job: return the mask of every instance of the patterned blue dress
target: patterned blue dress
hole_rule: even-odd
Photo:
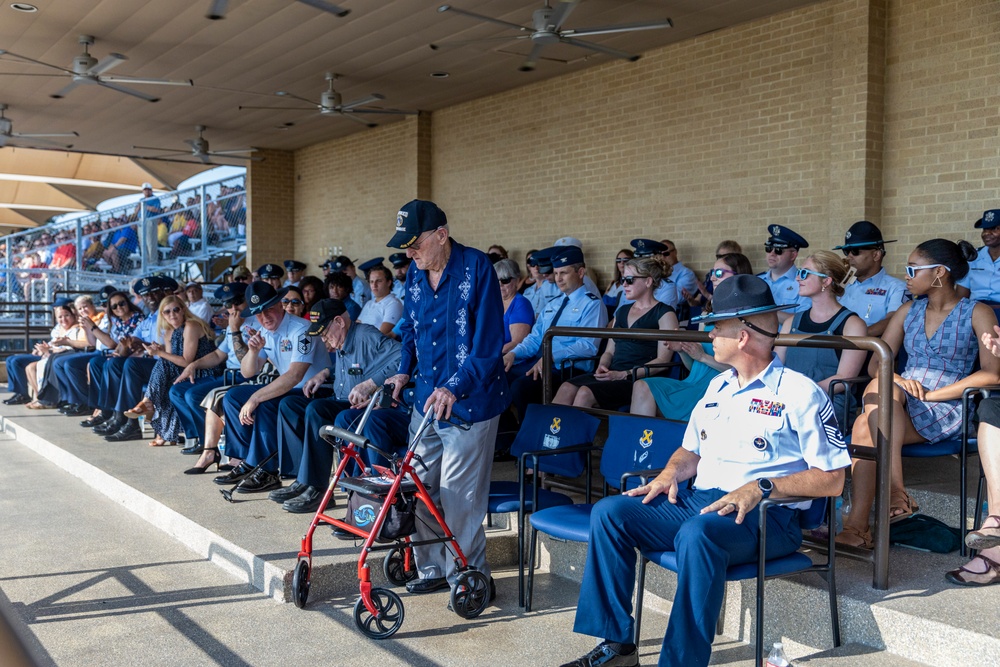
[[[177,441],[181,425],[178,413],[170,401],[168,392],[174,381],[182,372],[183,368],[161,357],[156,362],[151,372],[147,387],[147,393],[154,406],[154,415],[151,422],[155,432],[167,441]],[[183,357],[184,337],[184,327],[173,330],[171,337],[170,353]],[[195,358],[196,360],[217,349],[214,341],[203,335],[199,340]],[[198,370],[196,374],[196,381],[217,376],[223,372],[224,364],[209,368]]]
[[[928,340],[925,329],[927,299],[915,300],[904,320],[904,345],[908,358],[902,377],[918,381],[928,392],[957,382],[971,373],[978,354],[978,344],[972,324],[972,314],[975,302],[962,298]],[[917,433],[931,442],[951,437],[959,433],[961,426],[961,400],[925,402],[907,394],[907,410]]]

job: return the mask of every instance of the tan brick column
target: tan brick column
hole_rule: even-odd
[[[247,206],[247,265],[251,270],[265,263],[278,263],[294,257],[294,238],[295,186],[294,153],[290,151],[270,150],[260,150],[253,155],[264,159],[249,163],[246,180]]]

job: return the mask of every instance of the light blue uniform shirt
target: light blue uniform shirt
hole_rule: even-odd
[[[241,369],[241,364],[232,345],[232,336],[235,334],[227,328],[223,339],[218,346],[219,350],[227,354],[226,369]],[[244,323],[241,327],[239,332],[245,342],[251,336],[250,332],[251,328],[248,324]]]
[[[889,313],[896,311],[903,302],[906,287],[903,281],[888,274],[884,268],[864,281],[856,281],[846,286],[844,295],[838,299],[840,304],[853,312],[863,319],[867,327],[885,319]]]
[[[159,315],[158,313],[154,316],[149,316],[143,319],[137,326],[133,334],[137,338],[147,343],[159,343],[166,346],[165,340],[166,340],[164,333],[160,333],[157,326]]]
[[[775,354],[767,368],[741,389],[734,369],[723,372],[711,381],[704,396],[692,411],[682,446],[700,457],[695,484],[696,489],[719,489],[728,492],[762,477],[781,477],[813,468],[829,471],[847,467],[851,462],[827,394],[808,378],[783,366]]]
[[[787,272],[776,279],[772,278],[770,270],[757,275],[767,283],[771,290],[774,300],[777,305],[797,304],[795,308],[789,312],[803,312],[811,308],[811,298],[799,296],[799,287],[795,276],[798,269],[793,265]]]
[[[373,297],[368,284],[361,276],[357,275],[352,279],[353,291],[353,296],[360,306],[364,306],[366,302]]]
[[[526,289],[523,294],[531,302],[536,320],[549,301],[563,295],[554,282],[542,279]]]
[[[306,334],[310,326],[310,322],[302,318],[286,313],[277,329],[272,332],[260,327],[259,331],[265,342],[264,348],[258,353],[261,360],[270,360],[280,374],[286,374],[292,363],[301,362],[310,364],[308,370],[295,388],[299,388],[315,374],[328,367],[330,359],[326,349],[320,337],[311,337]]]
[[[512,350],[516,360],[528,359],[541,355],[542,336],[550,326],[604,328],[608,321],[607,310],[602,301],[597,295],[590,293],[584,284],[568,296],[569,301],[565,308],[559,313],[566,296],[550,300],[538,317],[530,333]],[[553,362],[557,364],[566,359],[591,357],[596,356],[598,348],[598,339],[557,337],[552,340]],[[592,362],[578,367],[584,370],[591,370]],[[558,312],[558,322],[553,322]]]
[[[976,259],[969,263],[969,272],[966,277],[958,281],[958,285],[965,287],[971,291],[971,300],[995,302],[1000,303],[1000,257],[995,261],[991,258],[988,247],[985,246],[979,249]]]
[[[687,290],[689,297],[699,293],[698,288],[699,282],[697,277],[691,269],[679,261],[673,265],[670,279],[676,286],[677,297],[679,301],[684,299],[682,290]],[[676,304],[667,304],[671,306]]]
[[[405,283],[398,280],[393,280],[393,287],[391,293],[395,296],[402,302],[404,301],[405,291]]]

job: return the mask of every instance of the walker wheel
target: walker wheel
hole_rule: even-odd
[[[469,570],[459,573],[451,592],[451,606],[457,615],[466,619],[472,619],[481,614],[489,604],[490,588],[489,578],[483,573],[477,570]]]
[[[305,607],[308,598],[310,587],[310,568],[309,563],[305,558],[298,561],[293,573],[292,584],[292,592],[294,605],[301,609]]]
[[[417,574],[412,557],[410,561],[411,570],[406,570],[405,547],[400,547],[389,552],[383,562],[383,572],[389,582],[396,586],[403,586],[408,582],[416,578]]]
[[[354,620],[359,630],[368,637],[374,639],[384,639],[390,637],[398,631],[404,621],[404,613],[403,604],[399,596],[391,590],[379,588],[373,588],[370,593],[372,602],[378,612],[377,616],[372,615],[365,606],[363,598],[359,597],[354,607]]]

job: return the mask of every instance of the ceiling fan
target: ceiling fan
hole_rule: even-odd
[[[72,144],[68,145],[62,144],[48,140],[48,138],[59,137],[78,137],[78,132],[58,133],[18,133],[12,131],[13,125],[12,121],[4,116],[4,112],[9,108],[7,104],[0,103],[0,149],[8,144],[16,145],[26,147],[32,147],[29,142],[24,142],[25,139],[30,139],[34,143],[47,144],[51,147],[68,148],[72,148]]]
[[[341,94],[334,89],[334,82],[342,76],[328,71],[324,76],[328,84],[327,90],[322,93],[319,104],[313,101],[286,91],[277,91],[275,95],[294,99],[310,105],[309,107],[276,107],[254,106],[240,106],[239,110],[250,109],[262,109],[296,111],[311,111],[316,110],[321,116],[338,115],[373,128],[378,124],[359,119],[355,114],[415,115],[420,112],[380,108],[361,108],[385,99],[383,95],[376,93],[344,104]]]
[[[438,12],[451,12],[519,31],[520,35],[515,36],[439,43],[429,45],[434,49],[485,41],[506,40],[529,40],[534,45],[526,60],[518,69],[524,72],[534,71],[544,49],[549,45],[561,43],[602,53],[633,62],[642,57],[589,41],[582,40],[577,37],[666,28],[672,27],[672,21],[668,18],[653,21],[574,29],[564,29],[563,25],[580,0],[559,0],[553,9],[549,0],[545,0],[545,6],[533,12],[530,27],[483,15],[448,5],[438,6]]]
[[[67,74],[73,79],[68,85],[49,97],[61,99],[79,85],[98,85],[151,102],[156,102],[161,99],[119,84],[193,86],[193,80],[177,81],[162,79],[121,76],[108,76],[104,74],[126,60],[127,56],[113,52],[99,61],[90,54],[88,47],[95,43],[95,37],[88,35],[81,35],[77,40],[83,47],[83,53],[74,58],[70,69],[44,62],[0,49],[0,57],[4,56],[61,71],[61,74],[17,74],[6,72],[1,74],[21,76],[63,76]]]
[[[202,125],[198,125],[194,127],[198,134],[197,138],[184,140],[190,147],[191,151],[179,151],[173,148],[142,146],[132,145],[133,150],[144,150],[163,151],[167,152],[154,158],[165,158],[190,155],[199,159],[202,163],[209,164],[211,157],[224,157],[232,159],[239,159],[248,160],[253,158],[243,156],[242,154],[256,152],[256,148],[251,147],[218,151],[211,151],[209,141],[203,137],[203,133],[207,128]]]
[[[338,17],[343,17],[349,14],[351,10],[342,8],[338,6],[322,0],[297,0],[297,1],[315,8],[332,14]],[[224,19],[228,8],[229,0],[212,0],[209,11],[206,15],[207,19],[218,20]]]

